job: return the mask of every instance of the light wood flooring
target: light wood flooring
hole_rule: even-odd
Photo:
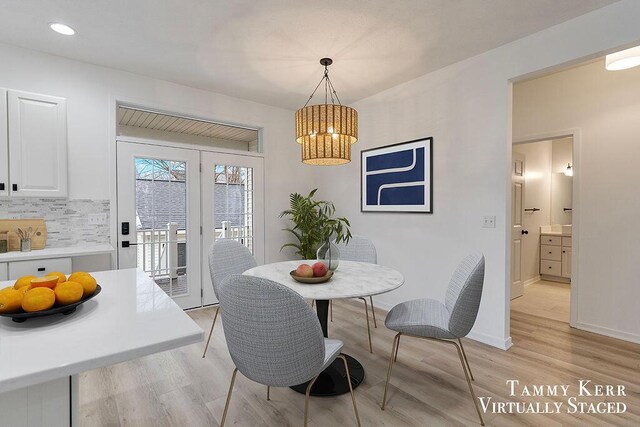
[[[524,296],[511,300],[511,308],[512,314],[517,313],[528,314],[559,321],[569,323],[570,319],[570,284],[550,281],[539,281],[525,287]]]
[[[628,396],[620,398],[628,407],[627,413],[622,415],[510,415],[486,413],[485,424],[495,426],[529,425],[542,426],[569,425],[640,425],[640,346],[572,329],[564,321],[540,316],[540,300],[545,300],[544,290],[533,287],[527,300],[518,301],[512,312],[511,332],[515,346],[508,351],[502,351],[468,339],[464,342],[475,378],[474,387],[478,396],[489,396],[496,400],[549,401],[545,398],[511,398],[506,383],[507,379],[517,379],[522,384],[570,384],[575,388],[580,378],[602,384],[623,384]],[[218,323],[206,359],[201,358],[204,342],[85,373],[80,378],[81,397],[80,416],[82,426],[217,426],[221,418],[233,365],[226,348],[222,325]],[[334,321],[329,327],[331,336],[345,341],[344,352],[356,357],[366,368],[366,380],[355,390],[363,426],[444,426],[479,425],[459,360],[452,346],[403,337],[398,359],[394,367],[387,408],[383,413],[379,407],[384,387],[389,352],[394,334],[383,326],[384,312],[378,309],[378,328],[373,330],[374,354],[369,354],[363,304],[356,300],[334,302]],[[227,420],[228,426],[301,426],[303,418],[303,396],[286,388],[272,389],[270,402],[266,400],[266,388],[238,375]],[[349,395],[333,398],[311,398],[309,426],[345,426],[355,424]],[[208,332],[213,315],[213,308],[188,313]],[[551,307],[546,310],[559,317],[557,311]]]

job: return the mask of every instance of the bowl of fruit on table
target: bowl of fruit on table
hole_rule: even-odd
[[[21,277],[11,286],[0,289],[0,316],[10,317],[16,322],[23,322],[30,318],[46,316],[60,313],[66,315],[73,313],[79,305],[93,298],[100,293],[101,287],[96,282],[95,278],[86,272],[75,272],[68,277],[60,272],[55,272],[43,277],[27,276]]]
[[[333,275],[333,271],[329,270],[325,264],[319,261],[311,265],[304,263],[298,266],[297,269],[290,272],[290,276],[295,280],[301,283],[310,284],[317,284],[329,281]]]

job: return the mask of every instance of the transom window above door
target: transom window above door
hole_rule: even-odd
[[[246,152],[260,152],[259,131],[251,128],[233,125],[217,123],[210,120],[183,116],[171,113],[165,113],[131,106],[121,105],[117,109],[117,132],[118,136],[150,139],[192,144],[215,148]]]

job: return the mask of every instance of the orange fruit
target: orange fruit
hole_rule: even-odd
[[[25,286],[29,286],[31,284],[31,280],[37,277],[32,275],[26,275],[28,276],[23,276],[16,280],[14,287],[15,289],[19,289]]]
[[[27,294],[25,293],[31,289],[32,289],[31,285],[27,285],[29,286],[24,286],[18,289],[16,289],[22,293],[22,295]]]
[[[67,278],[65,274],[61,272],[53,272],[46,275],[49,276],[54,276],[58,277],[58,283],[62,283],[67,281]]]
[[[76,281],[75,279],[80,276],[85,275],[89,275],[89,273],[85,272],[75,272],[70,275],[69,276],[67,280],[72,281]]]
[[[23,293],[19,290],[14,289],[10,287],[0,290],[0,313],[14,313],[20,309],[23,298]]]
[[[76,276],[72,281],[80,284],[83,288],[83,298],[90,296],[95,292],[96,287],[97,283],[94,277],[86,273],[81,275]]]
[[[78,301],[82,298],[83,294],[83,286],[76,282],[70,281],[66,281],[68,282],[61,283],[56,286],[54,290],[56,303],[60,305],[66,305],[74,303]]]
[[[50,308],[54,305],[56,298],[54,291],[47,287],[36,287],[36,288],[29,290],[22,299],[22,307],[25,312],[34,312],[46,310]]]
[[[51,288],[55,287],[58,283],[58,277],[56,276],[46,276],[42,277],[38,277],[31,280],[31,288],[44,287]]]

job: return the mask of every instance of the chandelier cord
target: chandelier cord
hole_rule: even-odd
[[[319,82],[305,104],[304,104],[303,108],[307,106],[317,91],[320,86],[324,80],[325,86],[325,104],[328,104],[328,98],[330,94],[332,103],[335,104],[334,95],[337,100],[339,105],[342,105],[340,101],[336,91],[329,77],[328,68],[327,64],[325,66],[324,74]]]

